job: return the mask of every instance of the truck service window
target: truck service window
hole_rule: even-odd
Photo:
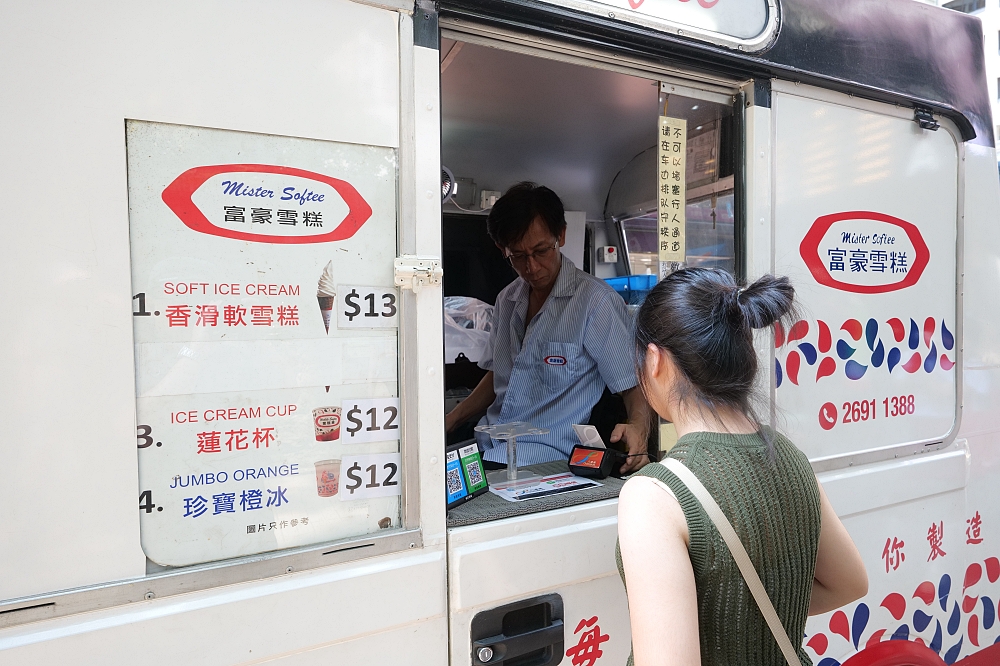
[[[442,91],[442,161],[450,188],[445,188],[442,225],[445,309],[445,409],[448,414],[470,395],[487,373],[477,364],[490,354],[490,326],[508,326],[491,319],[499,292],[518,277],[488,235],[486,221],[495,200],[516,183],[529,181],[551,188],[563,202],[567,227],[561,253],[579,269],[604,280],[624,298],[627,308],[638,305],[659,274],[665,248],[685,246],[682,263],[735,270],[733,96],[685,87],[683,95],[660,81],[444,38],[441,49]],[[458,526],[546,508],[545,500],[511,506],[487,493],[449,511],[449,525]],[[615,424],[628,419],[622,398],[608,390],[589,407],[590,422],[608,443]],[[480,419],[463,407],[448,424],[448,443],[453,446],[475,444],[473,428]],[[679,136],[671,136],[670,184],[662,183],[659,151],[664,117],[685,127]],[[621,480],[607,477],[599,488],[562,496],[558,503],[585,503],[616,496]],[[531,471],[544,475],[568,472],[565,459],[533,465]],[[674,236],[664,236],[661,228],[668,212],[684,219]],[[651,426],[650,451],[659,451],[657,429]],[[493,83],[486,89],[476,84],[486,77]]]

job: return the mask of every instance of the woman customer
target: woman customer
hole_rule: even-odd
[[[694,268],[673,272],[653,289],[638,312],[635,333],[640,384],[650,404],[660,416],[674,424],[679,440],[668,456],[681,462],[707,489],[735,529],[791,643],[787,651],[804,665],[812,662],[800,646],[807,616],[829,611],[867,594],[867,575],[857,549],[827,499],[804,454],[783,436],[759,423],[752,406],[758,368],[752,330],[769,327],[793,310],[794,290],[787,278],[765,277],[742,289],[725,271]],[[662,464],[649,464],[623,486],[619,502],[619,570],[627,587],[634,653],[628,662],[639,666],[667,665],[778,666],[788,663],[724,540],[688,486]]]

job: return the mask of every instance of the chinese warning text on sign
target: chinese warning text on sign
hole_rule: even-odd
[[[686,120],[661,116],[659,120],[658,135],[658,253],[660,262],[684,262],[686,254],[685,236],[686,208]]]

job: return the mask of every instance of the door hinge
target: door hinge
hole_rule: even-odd
[[[414,256],[410,255],[406,255],[395,258],[394,263],[394,284],[403,289],[411,289],[415,292],[424,287],[435,286],[440,286],[442,282],[443,272],[440,259]]]
[[[941,126],[934,117],[933,113],[930,109],[921,107],[914,107],[914,121],[923,129],[935,131]]]

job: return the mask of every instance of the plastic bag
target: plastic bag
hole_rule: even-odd
[[[477,362],[486,354],[489,342],[489,332],[492,320],[493,306],[472,297],[454,296],[444,298],[444,317],[445,363],[453,363],[460,354],[464,354],[470,361]]]

